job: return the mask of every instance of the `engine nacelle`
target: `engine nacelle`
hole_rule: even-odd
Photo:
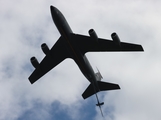
[[[36,57],[32,57],[30,60],[32,65],[33,65],[34,68],[40,68],[40,66],[38,60],[37,61]]]
[[[111,34],[111,37],[116,45],[120,47],[121,47],[120,40],[117,34],[115,32]]]
[[[41,46],[42,51],[46,54],[46,55],[50,53],[50,51],[46,43],[43,43]]]
[[[95,29],[90,29],[89,32],[90,37],[97,42],[98,42],[98,37],[95,31],[93,30]]]

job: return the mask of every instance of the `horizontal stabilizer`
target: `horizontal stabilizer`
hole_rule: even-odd
[[[83,98],[85,99],[100,91],[113,90],[120,89],[119,85],[117,84],[110,83],[99,81],[97,81],[97,82],[99,89],[100,90],[95,89],[95,92],[92,84],[89,85],[82,95]]]
[[[97,81],[100,91],[113,90],[120,89],[119,85],[117,84],[110,83],[99,81]]]
[[[95,92],[92,84],[90,84],[87,88],[82,95],[83,98],[85,99],[93,95],[94,93],[95,95]],[[97,90],[96,92],[98,92]]]

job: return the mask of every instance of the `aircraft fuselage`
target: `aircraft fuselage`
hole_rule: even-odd
[[[65,18],[61,12],[56,8],[52,6],[51,5],[51,10],[52,18],[54,22],[62,37],[64,37],[65,42],[67,43],[67,47],[69,50],[71,54],[72,58],[77,64],[81,71],[84,75],[95,87],[95,89],[99,89],[97,85],[96,79],[94,71],[91,66],[86,56],[84,55],[86,54],[81,53],[81,52],[78,48],[72,41],[71,37],[71,33],[73,33]]]
[[[60,37],[50,50],[46,43],[41,44],[41,48],[45,55],[44,59],[39,63],[35,56],[30,59],[31,63],[35,69],[32,73],[28,78],[31,84],[32,84],[60,63],[67,58],[70,58],[74,60],[85,77],[89,80],[90,84],[89,85],[83,93],[82,96],[85,99],[95,94],[96,96],[97,102],[96,107],[97,105],[100,109],[101,113],[103,117],[101,106],[105,103],[103,102],[100,103],[98,98],[97,93],[101,91],[111,90],[115,90],[120,89],[120,86],[117,84],[101,81],[102,77],[99,71],[95,74],[85,54],[85,53],[90,52],[108,52],[133,51],[143,51],[143,49],[141,45],[137,44],[122,42],[120,40],[117,34],[112,32],[111,36],[112,40],[105,39],[99,38],[94,30],[92,29],[89,30],[89,36],[78,34],[74,34],[71,29],[62,13],[55,7],[54,6],[50,6],[50,7],[52,18],[57,28],[61,35]]]

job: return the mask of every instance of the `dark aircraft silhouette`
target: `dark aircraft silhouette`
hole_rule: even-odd
[[[101,106],[105,103],[100,103],[98,98],[97,96],[97,92],[101,91],[110,90],[120,89],[119,85],[111,83],[103,82],[101,81],[102,77],[99,71],[95,74],[88,60],[85,55],[85,53],[90,52],[98,52],[111,51],[115,52],[120,51],[143,51],[143,49],[141,45],[133,44],[129,43],[121,42],[117,34],[113,33],[111,34],[112,40],[108,40],[100,38],[98,38],[94,30],[92,29],[89,30],[89,34],[90,36],[81,35],[73,33],[66,20],[62,13],[56,8],[52,6],[50,6],[50,7],[52,18],[55,24],[61,35],[57,42],[54,45],[50,50],[44,42],[41,46],[42,50],[45,54],[46,55],[43,60],[39,63],[35,57],[30,58],[32,64],[35,68],[35,69],[31,75],[30,74],[29,80],[32,84],[61,62],[67,58],[70,58],[74,60],[86,78],[89,80],[90,84],[81,96],[85,99],[89,97],[94,94],[96,95],[97,101],[99,103],[95,104],[100,107],[101,112],[102,114]]]

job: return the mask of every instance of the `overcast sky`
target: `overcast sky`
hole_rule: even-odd
[[[1,0],[0,3],[0,83],[0,120],[101,120],[102,118],[99,109],[95,106],[96,102],[95,95],[85,100],[84,101],[81,95],[89,84],[86,78],[83,76],[78,67],[73,60],[68,59],[64,61],[52,70],[33,85],[30,84],[28,77],[34,69],[30,62],[30,58],[35,55],[40,62],[45,56],[40,48],[41,44],[45,42],[51,48],[58,39],[60,35],[52,20],[50,10],[50,4],[56,7],[62,12],[66,18],[74,33],[77,33],[87,35],[90,28],[94,29],[99,37],[110,39],[111,32],[117,32],[121,40],[121,41],[140,44],[142,45],[145,51],[143,52],[137,52],[101,53],[88,53],[86,54],[96,73],[96,66],[99,69],[103,77],[103,81],[115,83],[119,84],[122,90],[102,92],[98,94],[100,101],[104,101],[105,104],[102,108],[105,118],[104,120],[161,120],[161,110],[161,48],[161,2],[158,0],[136,0],[135,2],[132,0],[124,0],[124,2],[116,0],[87,0],[21,0]]]

